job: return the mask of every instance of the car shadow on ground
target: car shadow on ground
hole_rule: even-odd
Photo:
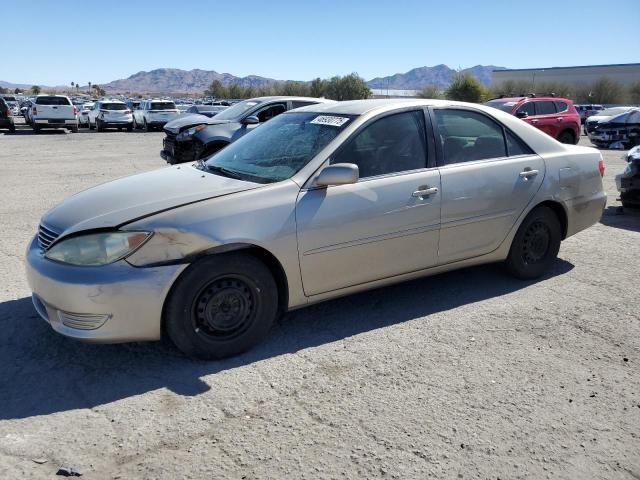
[[[620,206],[608,206],[603,212],[600,223],[607,226],[617,228],[628,230],[636,232],[640,232],[640,208],[623,208]]]
[[[158,342],[105,345],[85,344],[56,335],[36,314],[29,298],[0,303],[0,408],[0,419],[16,419],[102,405],[164,387],[180,395],[195,396],[210,389],[202,377],[262,360],[343,339],[410,320],[423,318],[425,335],[429,329],[428,315],[507,294],[527,287],[536,282],[517,280],[509,276],[498,266],[489,265],[460,270],[358,294],[319,304],[287,314],[274,327],[270,335],[264,342],[245,354],[221,361],[196,361],[184,357],[174,348]],[[571,263],[559,259],[545,279],[564,274],[574,268]]]

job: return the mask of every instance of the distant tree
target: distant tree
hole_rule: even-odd
[[[4,94],[8,93],[7,88],[1,87],[0,88],[0,94]]]
[[[479,103],[485,100],[488,96],[488,91],[480,82],[477,78],[470,74],[466,73],[457,73],[445,93],[447,99],[469,102]]]
[[[37,85],[33,85],[30,89],[33,95],[37,95],[40,94],[41,90],[41,88]]]
[[[89,81],[88,83],[89,93],[90,95],[92,90],[92,82]]]
[[[100,97],[101,96],[105,96],[106,94],[105,90],[103,89],[98,85],[94,84],[93,87],[93,88],[95,91],[95,95]]]
[[[491,85],[489,94],[491,97],[510,96],[521,96],[533,93],[531,82],[507,80],[507,81],[497,84]]]
[[[630,86],[628,90],[628,94],[629,100],[632,104],[640,105],[640,81],[637,81]]]
[[[331,99],[340,101],[344,100],[365,99],[370,97],[371,91],[363,78],[361,78],[357,73],[353,73],[343,77],[339,76],[335,76],[326,82],[325,96]]]
[[[309,96],[319,98],[325,96],[326,82],[318,77],[311,81],[310,87]]]
[[[72,81],[71,84],[71,86],[72,92],[75,85],[75,82]]]
[[[23,93],[24,90],[23,90],[19,88],[15,88],[14,93],[15,94],[19,94]]]
[[[622,85],[605,77],[603,77],[593,83],[590,87],[589,103],[606,104],[610,104],[623,103],[625,100],[625,92]]]
[[[418,92],[417,96],[420,98],[433,99],[440,99],[444,98],[442,90],[434,85],[428,85]]]
[[[205,91],[205,94],[217,98],[228,98],[228,89],[218,80],[214,80]]]

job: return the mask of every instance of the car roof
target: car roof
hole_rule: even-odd
[[[330,99],[322,98],[311,97],[293,96],[265,96],[261,97],[256,97],[245,100],[264,102],[273,101],[283,101],[287,100],[300,101],[312,101],[318,103],[335,103],[335,101]]]
[[[104,100],[100,100],[100,102],[105,103],[119,103],[124,104],[126,103],[120,100],[114,99],[102,99]]]
[[[505,103],[510,102],[519,102],[525,100],[538,100],[553,101],[557,100],[562,101],[572,101],[564,97],[552,96],[537,96],[533,97],[529,96],[519,96],[517,97],[509,97],[493,98],[488,101],[504,101]]]
[[[379,111],[392,110],[398,108],[416,106],[416,107],[437,106],[466,106],[481,107],[477,104],[472,104],[447,100],[427,99],[397,99],[379,99],[357,100],[345,101],[312,105],[307,106],[296,109],[297,112],[331,113],[336,114],[361,115],[375,111]]]

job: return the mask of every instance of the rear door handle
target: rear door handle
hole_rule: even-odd
[[[528,168],[523,171],[519,173],[519,177],[524,179],[527,180],[534,177],[538,175],[539,171],[537,170],[533,170],[529,168]]]
[[[437,193],[439,188],[435,187],[431,187],[429,188],[425,188],[415,191],[412,193],[412,197],[421,198],[429,196]]]

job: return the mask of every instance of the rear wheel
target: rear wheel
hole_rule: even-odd
[[[32,127],[34,134],[39,134],[40,132],[40,127],[35,124],[34,123]]]
[[[511,274],[521,279],[533,279],[544,275],[555,261],[560,247],[561,237],[561,225],[555,213],[548,207],[542,206],[536,208],[529,213],[519,228],[512,243],[509,255],[506,261],[507,268]]]
[[[132,131],[134,127],[134,125],[132,124],[128,124],[126,128],[127,132],[132,132]]]
[[[177,281],[165,308],[164,320],[167,334],[178,348],[189,356],[206,359],[218,359],[242,353],[261,341],[267,334],[277,314],[278,298],[276,282],[268,269],[260,260],[248,255],[238,254],[225,254],[204,259],[190,266]]]
[[[96,119],[96,130],[99,132],[103,132],[104,130],[103,122],[102,122],[98,119]]]
[[[11,133],[15,133],[16,129],[15,124],[11,124],[9,127],[9,132]]]
[[[568,130],[566,130],[561,133],[557,139],[560,143],[569,144],[575,144],[575,138],[574,133]]]

